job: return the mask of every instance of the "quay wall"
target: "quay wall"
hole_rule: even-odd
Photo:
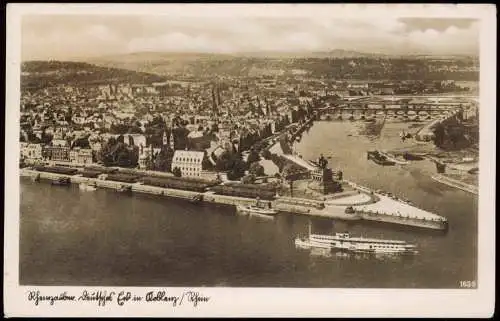
[[[133,192],[157,195],[161,195],[171,197],[185,199],[190,199],[201,193],[190,191],[165,188],[155,186],[145,185],[138,183],[134,183],[136,184],[131,184]]]
[[[306,206],[296,205],[278,202],[274,202],[273,208],[277,209],[277,210],[285,212],[292,213],[307,215],[312,215],[311,212],[311,207]]]
[[[234,196],[214,194],[204,194],[202,199],[206,202],[211,203],[231,205],[255,205],[256,201],[255,199],[251,198],[238,197]],[[260,203],[265,205],[266,207],[271,202],[267,201],[260,200]]]
[[[210,193],[202,193],[191,191],[176,189],[172,189],[146,185],[139,183],[128,183],[104,180],[83,177],[79,175],[68,175],[43,172],[39,172],[34,170],[22,169],[20,172],[21,176],[26,177],[34,177],[39,175],[41,179],[45,179],[54,180],[63,177],[69,177],[72,183],[78,184],[81,183],[95,183],[97,187],[113,189],[117,189],[123,186],[131,186],[132,192],[166,196],[185,199],[192,199],[194,196],[202,194],[204,202],[232,205],[254,205],[256,201],[255,199],[251,198],[238,197],[226,195],[221,195]],[[260,203],[265,205],[272,204],[272,202],[261,200]]]
[[[328,206],[322,210],[314,207],[315,204],[324,203],[320,201],[309,200],[305,203],[298,199],[292,199],[284,197],[271,201],[260,200],[260,203],[280,211],[298,214],[336,219],[349,220],[368,220],[435,229],[447,229],[447,220],[434,220],[430,219],[424,220],[416,218],[402,217],[395,215],[358,211],[354,214],[344,214],[345,206]],[[165,196],[184,199],[191,199],[197,195],[203,195],[203,202],[231,205],[254,205],[256,200],[252,198],[248,198],[214,194],[213,192],[198,193],[198,192],[165,188],[153,186],[145,185],[141,183],[127,183],[103,180],[95,178],[87,178],[80,175],[69,175],[44,172],[40,172],[28,169],[21,169],[20,174],[23,177],[34,177],[38,176],[43,179],[55,180],[62,177],[69,177],[72,183],[78,184],[84,182],[95,183],[97,187],[113,189],[117,189],[123,186],[131,186],[132,192]],[[352,183],[361,190],[370,192],[370,190]]]
[[[425,228],[433,229],[438,230],[446,230],[448,227],[448,222],[445,220],[438,220],[426,219],[407,217],[401,217],[394,215],[389,214],[368,212],[360,211],[356,211],[362,220],[373,221],[403,225]]]
[[[468,192],[473,194],[478,195],[478,187],[473,185],[468,184],[448,177],[438,174],[437,174],[430,177],[434,180],[443,184]]]

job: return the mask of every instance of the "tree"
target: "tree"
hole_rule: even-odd
[[[254,162],[250,164],[249,169],[249,173],[254,175],[258,177],[261,176],[265,176],[264,167],[257,162]]]
[[[105,166],[135,167],[136,167],[138,163],[139,153],[139,147],[135,146],[128,147],[122,142],[120,142],[112,137],[111,137],[106,144],[102,147],[101,152],[100,158],[103,162]]]
[[[250,175],[247,175],[243,177],[242,176],[241,182],[244,184],[253,184],[255,182],[256,178],[256,176],[252,174],[248,174]]]
[[[116,165],[122,167],[131,167],[132,161],[131,161],[129,153],[127,149],[121,146],[120,147],[117,151],[116,156]]]
[[[71,148],[77,147],[84,148],[90,148],[90,144],[88,138],[88,136],[86,137],[79,138],[73,141]]]
[[[41,143],[44,144],[48,144],[52,141],[53,137],[52,134],[46,133],[45,129],[43,129],[41,136]]]
[[[295,165],[290,163],[287,163],[283,168],[282,173],[282,177],[289,182],[291,196],[293,197],[293,187],[294,181],[298,179],[298,175],[299,175],[301,171],[302,170]]]
[[[181,170],[177,167],[175,167],[172,172],[173,172],[174,176],[177,177],[181,177],[182,175],[182,174]]]
[[[184,127],[178,127],[173,129],[172,133],[174,138],[174,149],[177,150],[182,150],[186,148],[188,144],[188,140],[187,137],[189,133],[189,130]]]
[[[283,153],[288,154],[292,154],[292,146],[291,148],[289,141],[288,143],[288,138],[286,134],[284,137],[280,138],[279,142],[281,147],[283,151]]]
[[[262,152],[262,156],[265,158],[263,159],[270,160],[272,155],[271,156],[271,152],[267,149],[266,149]]]
[[[171,165],[174,153],[174,150],[169,147],[168,145],[164,145],[160,152],[157,156],[154,163],[154,168],[156,171],[160,171],[169,172],[171,169]]]
[[[302,169],[296,165],[291,163],[286,163],[288,164],[284,165],[283,169],[281,172],[282,177],[288,180],[296,180],[298,175],[302,172]]]
[[[69,107],[67,113],[66,113],[64,118],[70,125],[72,122],[73,112],[72,107]]]
[[[225,151],[217,157],[215,167],[217,171],[227,171],[229,168],[229,163],[231,156],[229,152],[227,151]]]
[[[438,123],[435,128],[434,131],[434,135],[433,140],[434,144],[438,147],[440,147],[443,145],[445,137],[445,130],[444,126],[440,123]]]
[[[257,151],[253,148],[252,148],[248,156],[247,161],[248,164],[253,164],[251,163],[258,162],[260,159],[260,157]]]
[[[233,153],[232,155],[231,153],[230,159],[228,165],[229,171],[227,175],[227,176],[229,180],[238,180],[245,175],[246,165],[246,164],[242,159],[241,154],[237,153]]]

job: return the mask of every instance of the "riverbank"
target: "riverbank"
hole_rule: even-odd
[[[270,201],[260,200],[263,205],[288,213],[344,220],[371,220],[436,229],[443,229],[447,228],[441,223],[447,220],[437,215],[424,211],[388,198],[386,198],[384,203],[376,202],[359,206],[354,205],[354,213],[347,212],[348,204],[339,205],[339,199],[328,202],[310,200],[306,201],[299,199],[278,196],[275,200]],[[92,184],[99,188],[105,188],[118,191],[124,187],[130,188],[132,193],[142,193],[191,200],[198,198],[201,202],[236,206],[241,205],[254,205],[257,199],[216,194],[212,191],[198,192],[145,185],[140,182],[134,183],[127,183],[84,177],[79,174],[71,175],[41,172],[23,167],[20,171],[21,177],[27,177],[54,180],[64,177],[69,178],[72,184]],[[368,189],[349,182],[352,187],[364,193],[375,193]],[[415,221],[421,221],[426,224],[415,224]],[[427,224],[428,220],[437,224]],[[371,208],[377,206],[377,210]]]
[[[444,175],[438,174],[436,174],[432,176],[433,180],[451,187],[459,189],[475,195],[478,195],[478,187],[470,184],[465,183],[465,182],[448,177]]]

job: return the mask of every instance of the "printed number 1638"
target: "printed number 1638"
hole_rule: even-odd
[[[467,280],[465,281],[459,281],[459,284],[460,288],[476,288],[476,281],[471,281]]]

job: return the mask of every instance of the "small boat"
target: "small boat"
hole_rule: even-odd
[[[189,200],[192,204],[193,203],[197,204],[203,202],[203,194],[198,194],[194,196]]]
[[[122,186],[118,187],[116,191],[120,193],[131,193],[132,191],[132,190],[131,186],[125,185],[120,185]]]
[[[39,182],[40,180],[40,175],[38,172],[36,175],[32,177],[32,181],[35,182]]]
[[[390,162],[394,162],[395,164],[404,165],[408,164],[409,163],[405,160],[401,160],[385,152],[381,152],[380,150],[379,154],[384,157],[386,157],[384,158]]]
[[[57,179],[52,181],[51,184],[57,186],[69,186],[71,183],[70,179],[66,177],[61,177]]]
[[[257,215],[262,216],[273,217],[279,212],[275,210],[270,208],[263,208],[259,206],[251,205],[237,205],[237,210],[240,214]]]
[[[83,191],[95,191],[97,189],[95,185],[95,184],[80,183],[79,185],[79,189]]]
[[[480,168],[476,167],[474,168],[473,168],[469,170],[468,171],[469,174],[478,174],[479,170],[479,169]]]
[[[424,158],[424,157],[414,154],[408,152],[404,152],[403,154],[403,158],[406,160],[423,160]]]
[[[376,151],[368,151],[367,154],[367,159],[371,160],[377,164],[379,165],[386,166],[392,166],[396,164],[394,161],[388,160],[386,156],[383,156],[380,152]]]

